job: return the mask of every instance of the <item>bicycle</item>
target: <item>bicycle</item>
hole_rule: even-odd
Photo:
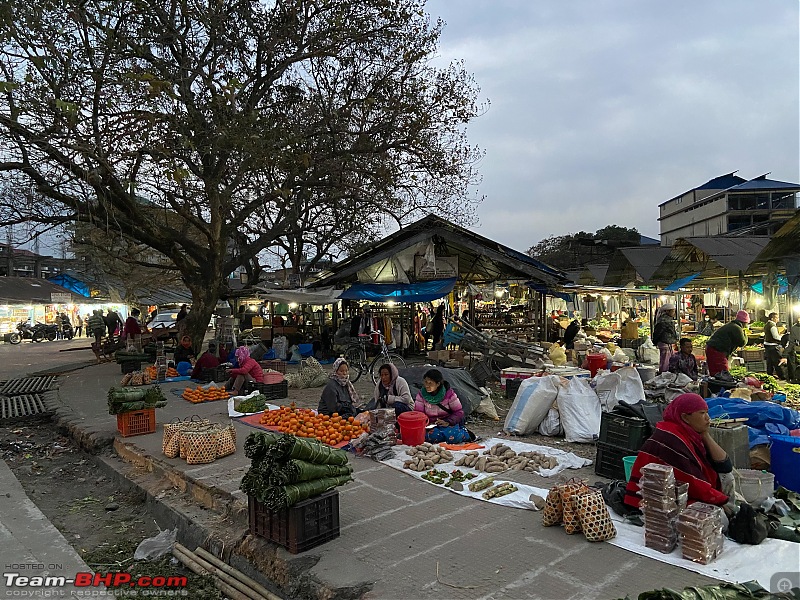
[[[406,363],[403,357],[397,352],[389,349],[386,345],[384,335],[377,331],[373,331],[369,334],[359,334],[357,342],[349,345],[344,352],[344,357],[349,366],[349,380],[355,384],[364,372],[369,372],[374,384],[380,379],[379,369],[381,365],[388,363],[393,364],[399,368],[406,368]],[[379,336],[380,351],[368,364],[367,344],[374,333]]]

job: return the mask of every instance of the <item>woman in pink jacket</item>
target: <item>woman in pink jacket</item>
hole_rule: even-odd
[[[233,395],[239,395],[244,382],[253,382],[264,383],[263,376],[263,371],[258,362],[251,358],[249,348],[245,346],[241,346],[236,349],[235,354],[239,367],[228,370],[231,376],[225,388],[232,391]]]
[[[423,387],[416,396],[414,410],[425,414],[434,427],[426,432],[426,441],[434,443],[444,442],[455,443],[462,443],[471,440],[470,432],[464,426],[465,415],[460,401],[454,390],[450,386],[448,382],[444,381],[442,373],[434,368],[425,373],[423,380]]]

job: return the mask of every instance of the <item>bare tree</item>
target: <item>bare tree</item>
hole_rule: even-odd
[[[470,185],[476,182],[474,165],[479,153],[467,143],[463,126],[478,113],[475,85],[459,64],[436,70],[428,63],[440,38],[441,23],[431,24],[417,0],[223,0],[208,3],[189,0],[63,0],[59,2],[3,3],[0,7],[0,31],[3,47],[0,57],[0,172],[9,192],[0,197],[0,224],[36,223],[40,232],[72,222],[84,223],[133,250],[123,260],[146,267],[164,268],[138,247],[145,247],[170,260],[194,298],[187,326],[198,342],[229,273],[242,266],[257,275],[261,253],[280,239],[304,239],[309,206],[331,218],[327,233],[337,238],[337,209],[369,226],[389,217],[399,222],[425,207],[471,215]]]

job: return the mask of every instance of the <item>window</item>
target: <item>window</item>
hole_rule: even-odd
[[[771,204],[773,209],[796,209],[796,193],[778,192],[773,192],[771,195]]]

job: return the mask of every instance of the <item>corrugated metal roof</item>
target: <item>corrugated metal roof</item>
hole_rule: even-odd
[[[800,210],[790,219],[775,233],[770,241],[758,257],[758,262],[767,261],[771,261],[800,256]]]
[[[709,236],[707,237],[697,237],[685,238],[687,242],[700,249],[721,266],[729,271],[746,271],[771,240],[768,236],[749,236],[733,237]]]
[[[747,180],[734,174],[738,171],[735,171],[731,173],[717,177],[694,189],[694,190],[715,189],[726,189],[738,185],[747,181]]]
[[[800,189],[800,184],[791,183],[767,179],[763,176],[735,186],[729,189],[728,192],[755,190],[774,190],[778,189],[787,190],[796,190]]]

